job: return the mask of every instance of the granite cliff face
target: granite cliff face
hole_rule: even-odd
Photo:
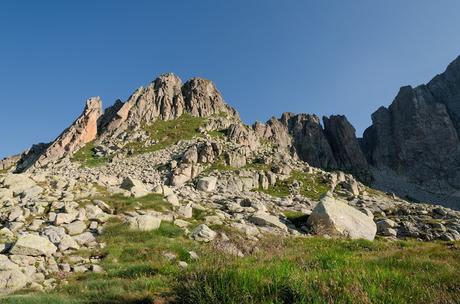
[[[460,99],[460,61],[458,57],[447,69],[443,74],[437,76],[427,84],[414,88],[408,86],[402,87],[392,104],[388,108],[382,107],[372,114],[373,125],[364,132],[363,141],[363,148],[369,163],[374,169],[374,184],[383,189],[396,192],[422,201],[440,201],[448,205],[459,207],[460,195],[460,143],[459,139]]]

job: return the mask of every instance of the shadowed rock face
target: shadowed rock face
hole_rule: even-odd
[[[393,103],[387,108],[382,107],[372,114],[373,125],[364,132],[363,143],[363,148],[370,164],[379,170],[388,171],[390,175],[396,175],[404,178],[408,185],[401,184],[400,187],[386,186],[388,177],[383,178],[378,174],[374,174],[377,185],[381,185],[385,188],[422,200],[438,200],[440,194],[443,200],[449,204],[458,203],[459,199],[454,193],[460,188],[460,143],[459,138],[460,114],[460,58],[447,67],[446,72],[435,77],[428,85],[424,85],[414,88],[408,86],[401,88]],[[408,184],[413,184],[420,187],[420,193],[412,189]]]
[[[319,119],[316,115],[302,114],[294,115],[291,113],[284,113],[280,120],[287,128],[289,133],[293,139],[293,145],[299,157],[313,166],[329,169],[333,169],[337,168],[337,163],[335,159],[331,148],[325,135]]]
[[[358,140],[357,140],[354,127],[349,123],[345,116],[341,115],[335,115],[328,117],[323,117],[324,132],[332,150],[337,166],[342,170],[353,173],[364,179],[367,179],[368,165],[366,158],[360,147]]]

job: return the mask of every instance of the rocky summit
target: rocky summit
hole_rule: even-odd
[[[19,155],[0,161],[0,293],[10,293],[26,288],[30,290],[48,290],[72,281],[72,274],[96,273],[123,278],[135,277],[120,264],[139,254],[146,260],[157,255],[183,269],[200,258],[194,250],[177,250],[177,244],[160,250],[148,240],[167,236],[166,245],[180,231],[188,247],[209,246],[217,252],[240,258],[260,251],[268,237],[280,240],[295,238],[306,239],[315,235],[330,238],[401,240],[411,239],[423,242],[437,240],[454,242],[460,239],[460,187],[460,58],[429,83],[416,88],[403,87],[389,108],[379,108],[372,116],[373,123],[360,139],[356,137],[354,128],[345,116],[335,115],[321,119],[315,115],[284,113],[280,117],[248,126],[241,121],[236,110],[227,104],[214,84],[206,79],[194,78],[184,83],[174,74],[163,74],[145,87],[138,88],[125,102],[118,100],[104,111],[99,97],[89,98],[81,115],[51,143],[36,144]],[[136,270],[143,277],[165,271],[142,263]],[[336,267],[324,260],[323,267]]]

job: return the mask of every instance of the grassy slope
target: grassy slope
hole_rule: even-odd
[[[139,154],[156,151],[163,149],[166,147],[176,143],[181,140],[189,140],[202,135],[197,129],[205,122],[205,118],[198,117],[194,117],[189,114],[184,114],[177,119],[165,121],[163,120],[158,120],[151,124],[143,126],[143,129],[148,132],[151,140],[157,141],[157,143],[148,147],[144,147],[144,142],[134,142],[128,143],[126,147],[133,150],[133,154]],[[110,160],[110,157],[97,157],[94,152],[94,143],[90,142],[80,149],[73,155],[72,160],[78,162],[87,167],[94,167],[105,164],[106,162]],[[214,134],[218,134],[217,130]]]
[[[149,125],[146,125],[142,128],[149,133],[151,139],[157,141],[157,144],[147,147],[143,147],[143,142],[132,142],[126,146],[134,150],[134,154],[140,154],[150,152],[157,151],[174,144],[181,140],[189,140],[202,135],[198,132],[198,128],[205,122],[205,118],[192,116],[186,113],[182,115],[178,118],[173,120],[158,120]]]
[[[88,143],[80,149],[72,156],[72,160],[80,163],[84,166],[89,167],[94,167],[105,164],[109,159],[108,157],[98,157],[95,155],[94,148],[94,142],[89,142],[91,143]]]
[[[293,183],[294,180],[301,182],[300,194],[310,198],[316,200],[320,199],[326,192],[330,190],[330,186],[318,176],[314,174],[311,174],[298,171],[293,171],[288,179],[282,180],[277,181],[275,185],[270,187],[267,189],[258,189],[258,191],[264,192],[270,195],[278,197],[284,197],[290,195],[289,188]]]
[[[315,238],[282,240],[274,238],[265,239],[258,244],[259,252],[244,258],[235,258],[213,250],[209,245],[193,242],[186,238],[179,229],[167,223],[163,223],[158,231],[146,232],[135,232],[127,230],[123,223],[112,222],[101,238],[108,244],[102,253],[103,265],[108,272],[104,274],[82,274],[71,277],[68,284],[50,293],[35,293],[23,295],[14,295],[4,299],[1,303],[154,303],[166,303],[173,300],[178,303],[380,303],[459,303],[460,296],[460,243],[424,243],[412,241],[391,242],[380,240],[374,242],[334,240]],[[188,253],[192,249],[201,256],[197,261],[192,261]],[[187,270],[180,269],[177,264],[180,259],[189,262]],[[166,252],[174,253],[178,259],[170,261],[162,255]]]

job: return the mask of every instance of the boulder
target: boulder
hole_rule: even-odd
[[[180,203],[178,198],[175,194],[171,194],[167,196],[166,197],[167,202],[168,202],[173,206],[178,207],[176,206],[180,206]]]
[[[197,190],[208,192],[211,192],[215,190],[217,181],[217,178],[213,176],[207,176],[209,177],[204,177],[199,179],[197,183]]]
[[[194,240],[204,242],[209,242],[213,240],[216,237],[217,233],[212,230],[207,226],[205,224],[201,224],[194,229],[193,229],[190,235],[190,237]]]
[[[258,211],[252,215],[249,219],[251,222],[257,225],[262,226],[276,227],[282,230],[287,230],[287,226],[283,223],[282,223],[278,217],[269,214],[263,211]]]
[[[66,225],[65,224],[65,229],[66,229],[69,235],[77,235],[82,233],[86,230],[87,226],[84,221],[78,221],[78,220]]]
[[[136,179],[130,178],[132,177],[128,177],[123,180],[123,181],[120,187],[131,192],[132,196],[136,197],[141,197],[149,194],[149,192],[145,186],[142,182]]]
[[[324,196],[310,215],[307,222],[315,233],[319,235],[327,235],[333,237],[343,237],[353,239],[361,239],[373,240],[375,236],[377,229],[376,225],[372,219],[358,210],[341,201],[330,196]]]
[[[394,228],[398,225],[393,220],[389,219],[385,219],[378,221],[376,224],[377,228],[377,232],[379,235],[386,236],[395,236],[397,235],[397,231]]]
[[[135,230],[147,231],[154,230],[159,228],[161,223],[161,219],[152,215],[151,215],[145,214],[147,215],[141,215],[134,217],[128,219],[128,221],[130,229]]]
[[[179,207],[178,211],[177,212],[179,216],[187,219],[190,218],[192,218],[193,214],[193,210],[192,205],[193,204],[189,203],[187,205]]]
[[[11,254],[33,256],[39,256],[43,255],[45,256],[50,255],[56,252],[57,248],[47,238],[40,236],[29,234],[27,235],[19,236],[16,242],[10,251]]]
[[[28,175],[24,174],[10,174],[5,177],[5,178],[3,182],[4,187],[8,188],[11,192],[12,191],[15,196],[18,196],[25,191],[37,186],[36,184]]]

